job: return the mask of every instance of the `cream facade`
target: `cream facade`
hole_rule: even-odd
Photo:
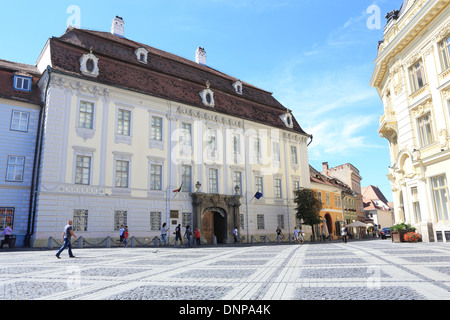
[[[377,89],[384,106],[384,113],[380,119],[379,134],[389,141],[391,160],[388,176],[391,183],[394,199],[395,223],[404,222],[411,223],[423,237],[424,241],[450,241],[450,216],[449,197],[450,161],[450,67],[449,63],[450,25],[449,0],[433,0],[431,1],[404,1],[402,8],[389,14],[383,40],[379,45],[379,50],[371,85]]]
[[[173,232],[177,224],[200,227],[203,242],[216,242],[233,242],[231,233],[235,226],[239,228],[241,241],[248,242],[253,237],[257,241],[274,234],[279,225],[287,235],[296,223],[292,194],[294,188],[310,186],[307,146],[309,135],[291,131],[292,115],[286,110],[282,117],[287,130],[219,112],[214,109],[214,96],[206,96],[213,90],[207,82],[198,98],[211,108],[207,109],[113,85],[108,85],[97,80],[106,70],[102,66],[102,56],[93,61],[99,69],[90,75],[88,67],[84,78],[52,67],[48,44],[37,63],[44,72],[39,85],[43,93],[45,109],[39,191],[36,203],[35,229],[33,234],[34,246],[46,246],[50,238],[60,239],[62,229],[69,218],[74,220],[74,232],[89,244],[101,245],[107,237],[118,238],[120,224],[127,225],[136,245],[148,244],[161,235],[161,226],[165,221],[170,228],[169,235],[173,240]],[[215,222],[207,226],[207,212]],[[254,197],[257,191],[264,195],[259,199]],[[240,90],[246,90],[240,81]],[[180,193],[173,192],[181,187]]]

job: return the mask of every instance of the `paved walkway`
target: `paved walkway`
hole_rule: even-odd
[[[337,242],[296,245],[278,244],[247,246],[208,246],[197,248],[97,248],[74,249],[75,259],[69,259],[67,251],[63,252],[59,261],[55,256],[56,250],[0,250],[0,300],[37,300],[112,300],[118,299],[139,300],[370,300],[450,300],[450,243],[439,243],[395,244],[388,240],[367,241],[356,241],[345,244]]]

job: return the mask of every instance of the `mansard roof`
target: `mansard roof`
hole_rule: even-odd
[[[116,86],[141,93],[244,119],[305,135],[307,135],[302,129],[297,121],[293,119],[293,129],[287,128],[279,116],[287,113],[287,108],[274,98],[272,93],[258,88],[242,81],[243,89],[242,94],[237,94],[232,84],[240,80],[218,70],[126,38],[119,37],[110,33],[83,29],[69,28],[63,36],[50,38],[51,65],[53,70],[99,82],[106,85]],[[101,73],[95,78],[84,76],[80,71],[80,57],[92,51],[99,60],[98,64]],[[215,104],[213,108],[204,105],[199,93],[206,88],[207,81],[214,94]],[[139,48],[145,48],[148,52],[148,61],[145,65],[137,60],[135,51]]]
[[[40,75],[40,73],[37,67],[31,65],[14,62],[0,59],[0,97],[2,98],[20,101],[40,105],[41,103],[40,91],[37,85]],[[14,90],[14,76],[17,75],[26,76],[32,78],[31,92],[22,91]]]

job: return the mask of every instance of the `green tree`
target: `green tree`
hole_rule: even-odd
[[[302,188],[294,191],[294,202],[296,205],[296,216],[298,220],[303,221],[303,223],[312,227],[313,240],[314,238],[315,240],[314,225],[321,223],[320,211],[322,210],[322,203],[319,199],[315,191],[311,189],[306,188]]]

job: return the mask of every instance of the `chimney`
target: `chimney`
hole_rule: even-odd
[[[327,175],[328,173],[329,167],[328,162],[323,162],[322,165],[323,166],[322,170],[323,170],[322,172]]]
[[[123,38],[124,36],[124,21],[121,17],[117,16],[116,16],[112,22],[111,32],[112,34]]]
[[[196,63],[200,64],[201,65],[205,65],[206,67],[206,50],[205,52],[204,48],[199,47],[196,51],[196,57],[195,59]]]

